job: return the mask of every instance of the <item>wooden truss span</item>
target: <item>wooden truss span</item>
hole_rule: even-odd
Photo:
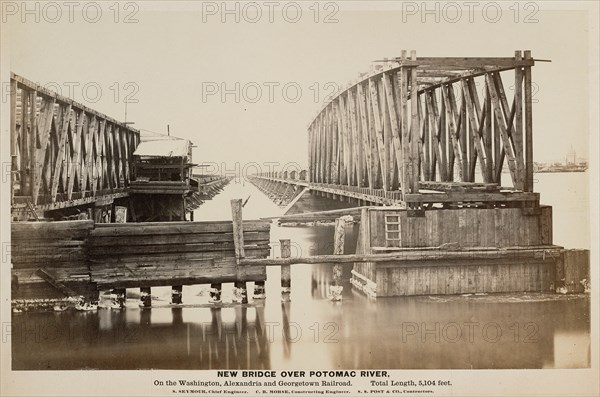
[[[132,173],[133,152],[139,142],[139,132],[125,124],[58,94],[15,74],[11,74],[11,178],[13,210],[28,208],[34,211],[44,211],[106,201],[126,196]]]
[[[413,50],[408,58],[404,50],[401,57],[382,61],[326,103],[308,127],[309,149],[308,182],[311,188],[326,185],[341,191],[351,191],[355,188],[367,188],[374,192],[381,190],[395,201],[419,208],[421,203],[461,201],[471,202],[520,201],[537,203],[538,197],[533,192],[532,84],[531,69],[535,62],[529,51],[516,51],[513,58],[418,58]],[[438,182],[434,198],[430,197],[431,182]],[[481,193],[479,184],[488,184],[488,192]],[[461,193],[456,192],[456,182],[460,183]],[[507,174],[506,181],[502,180],[503,172]]]

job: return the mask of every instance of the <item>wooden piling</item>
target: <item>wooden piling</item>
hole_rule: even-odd
[[[243,265],[240,264],[240,260],[244,258],[245,254],[244,249],[243,224],[242,213],[242,199],[233,199],[230,201],[231,205],[233,228],[233,235],[235,252],[238,274],[238,280],[234,283],[235,291],[235,300],[239,303],[248,303],[247,290]]]
[[[181,285],[174,285],[173,287],[172,285],[171,302],[173,304],[182,304],[182,296],[183,286]]]
[[[254,287],[253,299],[264,299],[266,298],[265,291],[265,282],[263,281],[256,281]]]
[[[140,306],[143,307],[151,307],[151,288],[149,287],[140,287]]]
[[[282,302],[289,302],[291,293],[291,269],[290,265],[281,265],[281,298]],[[280,239],[281,258],[289,258],[291,255],[291,245],[289,239]]]
[[[222,284],[220,283],[213,283],[212,282],[211,287],[209,294],[210,299],[208,300],[212,303],[220,303],[221,301]]]
[[[115,304],[119,306],[120,308],[124,308],[125,307],[126,299],[126,289],[124,288],[121,288],[117,289],[113,289],[112,291],[112,295],[114,295],[114,300]]]

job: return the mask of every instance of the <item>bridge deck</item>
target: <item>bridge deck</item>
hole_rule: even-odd
[[[394,191],[364,187],[319,183],[276,176],[255,175],[251,180],[257,187],[277,202],[281,202],[286,188],[281,186],[292,185],[303,187],[330,195],[355,199],[367,203],[386,205],[417,207],[439,204],[454,204],[511,205],[519,203],[529,207],[537,207],[539,200],[539,193],[518,191],[512,188],[501,187],[496,184],[484,183],[465,183],[423,182],[420,186],[418,193],[407,194],[403,196],[401,189]]]

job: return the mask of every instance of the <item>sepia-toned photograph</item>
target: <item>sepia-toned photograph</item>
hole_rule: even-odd
[[[157,396],[183,394],[224,395],[390,395],[597,396],[600,392],[598,333],[598,182],[599,4],[591,1],[162,1],[9,1],[1,0],[0,48],[1,116],[1,391],[1,396]]]

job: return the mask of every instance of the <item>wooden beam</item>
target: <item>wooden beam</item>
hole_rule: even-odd
[[[40,115],[38,118],[38,131],[40,143],[37,154],[38,164],[36,166],[37,177],[35,179],[33,195],[33,203],[35,206],[38,202],[39,192],[42,185],[43,177],[42,173],[45,165],[46,157],[46,153],[50,139],[51,130],[53,125],[55,101],[54,99],[50,99],[44,98],[42,107],[40,109]]]
[[[73,153],[70,158],[69,175],[67,190],[67,194],[68,200],[72,199],[75,177],[81,178],[81,174],[77,171],[80,159],[81,146],[83,131],[83,127],[86,116],[84,111],[80,111],[78,115],[76,115],[76,123],[75,132],[73,135]]]
[[[450,85],[445,87],[447,93],[443,97],[445,101],[446,113],[451,141],[453,148],[454,157],[457,159],[459,170],[459,177],[461,181],[464,181],[462,152],[458,136],[458,129],[456,121],[457,114],[456,103],[452,86]],[[452,174],[453,170],[451,170]]]
[[[11,80],[10,94],[11,130],[10,140],[11,154],[11,168],[10,181],[11,197],[14,197],[14,188],[16,177],[16,172],[18,169],[18,165],[17,161],[18,157],[18,141],[17,118],[17,83],[15,80]]]
[[[519,188],[525,190],[525,169],[524,158],[523,135],[523,117],[522,113],[523,103],[523,72],[522,68],[518,67],[515,70],[515,80],[514,84],[515,88],[514,99],[514,117],[513,140],[515,148],[515,155],[517,159],[517,165],[519,180]],[[519,60],[522,58],[521,51],[515,51],[515,59]]]
[[[499,96],[492,77],[492,76],[486,74],[487,85],[490,92],[490,98],[493,105],[493,110],[500,132],[501,138],[505,153],[507,158],[513,186],[518,187],[518,182],[516,172],[515,158],[507,128],[501,108]]]
[[[233,231],[233,237],[235,248],[235,252],[236,258],[239,264],[239,260],[245,256],[244,249],[244,243],[242,211],[242,199],[233,199],[229,202],[231,202],[232,219]]]
[[[38,126],[37,99],[37,91],[33,90],[30,94],[30,103],[29,105],[31,110],[29,114],[30,119],[29,120],[31,131],[30,130],[29,167],[30,179],[28,195],[33,196],[33,192],[36,180],[39,176],[38,167],[39,169],[37,154]],[[40,109],[40,117],[41,115],[41,107]]]
[[[400,267],[404,261],[417,261],[426,266],[430,265],[429,261],[442,261],[451,259],[480,260],[488,260],[498,258],[540,259],[544,257],[551,258],[557,258],[560,254],[560,248],[555,246],[547,246],[546,249],[541,248],[535,249],[493,249],[495,248],[450,251],[439,248],[425,249],[419,249],[411,248],[392,253],[372,254],[330,255],[324,255],[305,257],[297,257],[274,259],[243,259],[241,263],[248,266],[275,266],[299,264],[331,264],[365,262],[393,262]],[[412,263],[406,266],[415,266]]]
[[[532,88],[531,65],[529,65],[524,68],[524,72],[525,108],[525,183],[524,190],[527,192],[533,192],[533,142],[532,111]],[[530,61],[532,60],[531,55],[531,51],[527,50],[524,53],[525,60]]]
[[[376,82],[371,79],[369,82],[369,86],[371,105],[371,110],[375,128],[375,141],[377,145],[377,151],[380,167],[384,191],[388,189],[388,172],[385,154],[385,150],[383,134],[384,134],[379,102],[379,96]]]
[[[389,74],[384,73],[382,78],[383,80],[383,85],[386,97],[387,113],[390,119],[391,135],[391,143],[394,150],[396,162],[394,164],[397,168],[398,175],[401,177],[403,174],[404,159],[402,145],[401,134],[400,118],[397,111],[396,101],[400,100],[400,98],[395,97],[394,80]]]
[[[67,133],[71,123],[72,118],[71,111],[71,105],[67,105],[66,107],[63,107],[61,124],[58,141],[59,143],[58,152],[53,164],[54,170],[52,174],[51,191],[51,196],[52,202],[56,202],[56,197],[58,190],[60,174],[63,167],[64,156],[66,145]]]
[[[361,126],[362,132],[361,131],[362,145],[361,150],[364,154],[363,159],[366,163],[368,185],[370,189],[374,187],[372,164],[370,144],[370,130],[368,126],[367,105],[364,90],[362,84],[357,84],[357,98],[360,115]]]

